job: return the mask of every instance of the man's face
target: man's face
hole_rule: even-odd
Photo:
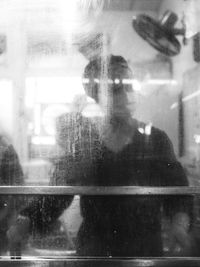
[[[126,73],[123,69],[117,68],[116,71],[113,68],[111,74],[109,74],[107,81],[103,83],[100,83],[99,98],[98,96],[99,102],[99,103],[107,115],[121,116],[129,114],[133,112],[134,102],[134,93],[131,82],[130,76],[127,71]]]

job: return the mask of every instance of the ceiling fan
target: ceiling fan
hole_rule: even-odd
[[[159,21],[147,15],[143,14],[138,15],[135,17],[133,17],[132,24],[133,27],[138,34],[152,46],[160,52],[168,56],[174,56],[179,54],[181,50],[181,45],[179,41],[176,36],[183,36],[183,44],[186,45],[186,36],[185,38],[186,30],[186,26],[183,17],[182,21],[182,28],[175,28],[175,25],[178,20],[178,16],[174,12],[167,10]],[[193,58],[195,62],[200,62],[200,32],[197,32],[193,37]]]
[[[159,51],[164,54],[168,56],[174,56],[179,54],[181,49],[181,45],[179,41],[176,36],[179,35],[183,36],[183,41],[184,45],[186,40],[185,35],[186,29],[184,21],[182,19],[182,28],[175,28],[175,25],[178,19],[178,17],[175,13],[170,11],[166,11],[160,20],[157,20],[149,16],[144,14],[140,14],[135,17],[133,17],[132,24],[133,27],[138,34],[152,46]]]

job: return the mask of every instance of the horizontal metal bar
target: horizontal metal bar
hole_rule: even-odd
[[[59,259],[36,257],[31,257],[29,258],[25,258],[12,260],[6,259],[0,259],[0,266],[11,266],[49,266],[43,263],[50,263],[50,266],[54,266],[54,262],[56,267],[61,266],[68,266],[72,267],[85,266],[93,267],[91,266],[100,267],[98,266],[106,267],[106,266],[110,267],[114,266],[125,267],[158,267],[156,266],[163,267],[200,267],[200,258],[146,258],[142,259],[130,258],[76,258],[72,259],[72,258]]]
[[[148,187],[126,186],[107,186],[109,187],[103,186],[0,186],[0,195],[200,195],[200,187]]]

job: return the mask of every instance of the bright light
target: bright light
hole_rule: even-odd
[[[129,84],[133,86],[133,90],[138,91],[142,90],[141,89],[141,84],[138,80],[134,79],[122,79],[122,84]],[[101,80],[101,82],[107,84],[105,83],[112,84],[119,84],[120,82],[120,80],[118,79],[113,80],[111,79],[104,79],[106,80]],[[91,81],[87,78],[83,78],[85,79],[82,79],[82,83],[85,84],[89,84],[90,82]],[[100,83],[100,80],[96,78],[94,80],[95,83]]]
[[[145,128],[145,134],[147,135],[151,135],[152,123],[150,123],[146,125]]]
[[[32,136],[31,142],[32,144],[37,145],[55,145],[56,143],[55,137],[51,136],[34,136],[33,138]]]
[[[197,144],[200,144],[200,135],[196,135],[198,134],[194,135],[194,139]]]
[[[122,82],[124,84],[132,84],[134,81],[134,79],[123,79]]]
[[[140,82],[138,80],[134,79],[133,78],[132,84],[134,92],[135,91],[141,91],[141,87],[142,87]]]
[[[145,127],[146,128],[140,127],[139,126],[138,130],[141,134],[150,135],[151,135],[152,125],[152,123],[148,123]]]
[[[141,134],[144,134],[145,132],[143,128],[141,127],[139,127],[138,130]]]
[[[79,94],[84,94],[84,91],[82,83],[82,77],[78,77],[74,76],[76,77],[30,77],[26,79],[26,105],[28,106],[32,106],[34,102],[35,103],[71,103],[76,95]]]
[[[178,84],[179,83],[175,80],[169,79],[151,79],[145,82],[148,84],[153,85],[172,85],[174,86]]]
[[[170,107],[171,110],[176,108],[177,106],[178,108],[178,102],[174,102],[176,103],[173,103]]]
[[[183,99],[182,97],[182,102],[186,102],[194,98],[199,95],[200,95],[200,90],[197,90],[197,91],[184,97]],[[176,102],[172,104],[170,108],[170,109],[174,109],[174,108],[178,107],[178,102]]]
[[[124,84],[132,84],[134,92],[135,91],[140,91],[141,89],[141,83],[136,79],[123,79],[122,82]]]

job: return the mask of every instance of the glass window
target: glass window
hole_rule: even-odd
[[[81,257],[150,257],[199,256],[200,226],[199,196],[194,195],[193,189],[199,186],[200,162],[199,81],[200,43],[200,27],[198,21],[200,6],[199,1],[159,0],[10,0],[0,2],[0,186],[18,186],[13,188],[14,196],[0,187],[0,233],[3,241],[0,245],[0,255],[10,256]],[[62,190],[64,186],[71,186],[65,195]],[[53,195],[52,187],[56,188]]]

